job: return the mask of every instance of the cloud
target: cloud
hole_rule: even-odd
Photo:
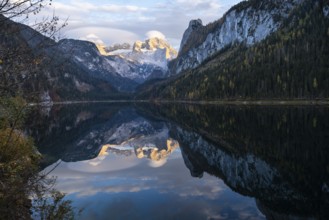
[[[155,38],[163,39],[165,40],[166,38],[164,34],[159,31],[153,30],[152,31],[148,31],[145,35],[146,35],[147,39],[153,38],[157,37]]]
[[[147,11],[147,8],[134,5],[130,5],[110,4],[106,4],[100,5],[92,3],[91,1],[71,0],[71,1],[63,3],[59,2],[61,1],[54,2],[52,8],[53,8],[57,11],[65,11],[70,13],[76,11],[92,13],[95,12],[101,12],[122,13],[134,13],[143,12]]]
[[[64,36],[71,38],[80,38],[85,37],[89,34],[95,34],[103,41],[107,44],[126,42],[132,43],[137,40],[143,40],[145,37],[145,33],[151,30],[155,30],[162,33],[171,44],[178,45],[185,30],[188,26],[190,20],[199,18],[202,19],[204,24],[214,21],[220,18],[228,8],[241,0],[165,0],[153,1],[149,0],[141,1],[131,1],[127,4],[123,4],[122,2],[113,0],[102,0],[98,1],[84,0],[71,0],[67,1],[61,0],[57,0],[50,6],[36,16],[46,16],[55,12],[62,20],[68,19],[68,26],[63,31]],[[97,28],[97,31],[91,30],[88,32],[85,30]],[[76,30],[83,31],[81,34]]]
[[[201,14],[204,12],[211,13],[216,12],[218,13],[222,6],[221,5],[218,0],[192,0],[194,1],[186,0],[172,0],[174,1],[173,4],[177,6],[175,7],[178,8],[182,10],[186,13]],[[203,14],[203,16],[206,16],[208,14]]]
[[[156,161],[150,160],[149,162],[149,166],[154,168],[158,168],[163,166],[167,163],[167,159],[166,158],[158,161]]]
[[[80,37],[80,40],[84,40],[93,42],[97,44],[104,44],[104,41],[99,37],[95,34],[93,33],[92,33],[88,34],[88,35],[84,37]]]
[[[100,162],[97,158],[87,161],[83,161],[71,163],[61,162],[51,174],[58,177],[57,188],[62,191],[69,194],[75,194],[79,197],[94,195],[101,193],[106,193],[137,192],[151,189],[159,191],[162,193],[169,193],[172,189],[179,190],[175,193],[184,198],[188,197],[205,196],[210,199],[213,199],[221,194],[223,190],[222,183],[217,179],[212,178],[208,179],[209,176],[205,175],[206,181],[199,185],[199,179],[193,179],[190,175],[188,170],[182,163],[181,153],[178,151],[170,155],[169,159],[158,162],[153,162],[147,159],[138,159],[133,155],[130,157],[106,157]],[[49,166],[44,172],[51,170],[53,166]],[[186,184],[186,179],[189,179],[189,184]],[[172,173],[172,169],[178,173]]]
[[[185,166],[179,151],[168,157],[167,163],[163,166],[156,168],[150,167],[147,159],[139,160],[135,158],[139,163],[127,169],[123,169],[117,170],[113,169],[119,161],[114,157],[104,160],[104,167],[108,167],[111,171],[99,170],[95,173],[86,171],[88,165],[92,169],[96,169],[88,163],[89,161],[70,163],[63,162],[53,171],[52,175],[58,176],[57,181],[56,188],[62,192],[67,193],[67,199],[72,199],[74,206],[80,208],[85,207],[83,214],[82,219],[106,219],[110,217],[114,218],[117,213],[118,219],[129,218],[126,214],[130,213],[132,218],[138,216],[137,214],[144,213],[150,218],[157,219],[163,217],[172,218],[207,219],[225,217],[229,219],[233,218],[250,219],[260,219],[260,214],[252,198],[240,196],[228,189],[222,180],[205,173],[204,177],[201,179],[191,177],[188,170]],[[102,213],[103,217],[90,216],[91,213]],[[127,163],[126,158],[121,158],[122,163]],[[127,202],[137,206],[127,207]],[[111,206],[119,202],[121,204],[114,207]],[[109,213],[109,207],[113,208]],[[123,204],[122,202],[127,199]]]
[[[104,5],[99,7],[98,9],[102,10],[106,12],[119,13],[130,13],[143,12],[147,11],[147,8],[143,7],[139,7],[134,5],[119,5],[111,4],[109,5]]]
[[[114,43],[122,43],[126,42],[131,43],[135,41],[135,40],[139,38],[135,33],[124,30],[111,28],[101,27],[86,26],[84,27],[80,27],[69,30],[66,31],[66,35],[71,37],[72,38],[91,41],[97,43],[101,43],[99,44],[105,43],[106,45],[110,45]]]

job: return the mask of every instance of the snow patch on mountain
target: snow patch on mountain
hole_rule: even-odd
[[[125,57],[121,55],[117,55],[115,56],[107,56],[106,58],[108,63],[114,70],[119,75],[124,78],[128,78],[138,83],[142,83],[148,79],[157,77],[160,78],[165,76],[167,68],[166,66],[163,66],[163,63],[149,62],[139,62],[131,58]]]

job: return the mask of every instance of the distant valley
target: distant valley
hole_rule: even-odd
[[[70,100],[129,99],[139,85],[150,79],[168,78],[168,62],[177,56],[177,51],[163,39],[157,38],[146,39],[144,42],[138,41],[133,45],[126,44],[110,46],[98,45],[92,42],[79,40],[65,39],[56,42],[40,34],[31,28],[27,26],[8,20],[5,23],[5,31],[0,34],[1,44],[1,48],[3,48],[2,69],[6,74],[2,75],[4,81],[8,81],[9,85],[17,85],[15,90],[27,93],[35,93],[34,100],[42,102],[48,102]],[[11,45],[20,50],[19,56],[9,57],[12,52]]]

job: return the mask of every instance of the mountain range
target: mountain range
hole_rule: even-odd
[[[138,40],[132,47],[128,44],[116,45],[108,47],[103,47],[92,42],[72,39],[63,39],[57,42],[39,33],[28,26],[14,22],[2,16],[0,39],[1,63],[1,70],[3,73],[0,77],[4,83],[1,87],[11,89],[10,93],[14,94],[18,91],[21,91],[23,95],[28,94],[34,94],[33,100],[44,102],[71,100],[106,99],[118,99],[127,98],[127,94],[134,92],[137,86],[150,79],[167,77],[168,71],[167,62],[177,56],[176,50],[167,43],[164,39],[154,38],[148,39],[143,42]]]
[[[184,33],[178,53],[164,39],[154,38],[136,42],[132,45],[126,43],[109,46],[96,44],[92,42],[69,39],[64,39],[56,42],[38,33],[29,27],[9,20],[1,22],[2,30],[0,34],[1,65],[3,88],[14,88],[10,93],[21,91],[25,94],[36,93],[38,101],[46,101],[104,99],[152,99],[207,100],[230,99],[264,99],[329,98],[328,60],[329,56],[329,3],[325,0],[248,0],[235,5],[217,21],[204,25],[200,19],[192,20]],[[9,56],[15,52],[14,47],[20,56]]]
[[[174,77],[151,84],[145,84],[141,92],[137,95],[138,99],[195,100],[252,99],[300,99],[329,98],[329,92],[328,64],[329,30],[328,1],[291,0],[285,1],[281,0],[267,1],[250,0],[244,1],[233,7],[219,20],[204,26],[200,20],[192,21],[184,35],[178,57],[169,64],[169,69]]]

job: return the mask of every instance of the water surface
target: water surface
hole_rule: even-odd
[[[197,105],[156,105],[142,104],[136,105],[94,104],[92,105],[79,105],[57,106],[39,113],[35,112],[29,132],[35,137],[39,150],[45,157],[43,165],[47,171],[55,167],[51,175],[57,176],[56,188],[65,193],[75,206],[85,209],[79,219],[275,219],[324,219],[328,216],[329,198],[329,108],[303,107],[264,107]]]

